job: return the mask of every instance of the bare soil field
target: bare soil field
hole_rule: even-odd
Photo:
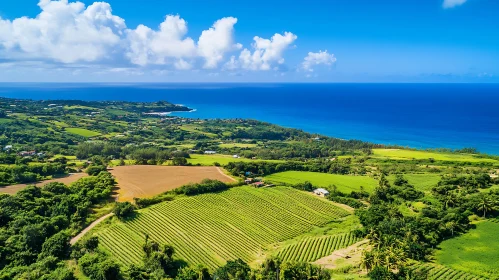
[[[35,185],[41,187],[42,187],[49,183],[56,182],[64,183],[64,184],[68,185],[80,179],[81,178],[89,176],[85,173],[74,173],[67,176],[50,180],[48,180],[36,183],[28,184],[21,184],[8,186],[4,187],[0,187],[0,193],[15,194],[19,191],[25,188],[29,185]]]
[[[209,179],[218,180],[224,182],[234,182],[235,180],[229,176],[224,174],[218,167],[191,167],[169,166],[140,166],[123,166],[115,167],[109,170],[115,177],[118,183],[118,201],[132,201],[134,197],[141,198],[154,196],[189,183],[198,183],[205,179]]]

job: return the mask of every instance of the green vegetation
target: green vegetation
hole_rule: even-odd
[[[428,174],[404,174],[404,178],[408,181],[408,183],[412,185],[417,189],[421,191],[431,191],[432,188],[436,186],[441,179],[442,175],[436,174],[426,173]],[[392,183],[394,182],[396,175],[392,175],[387,178],[390,180],[391,184]]]
[[[423,279],[436,280],[445,280],[452,279],[461,280],[470,279],[481,280],[485,280],[485,279],[469,273],[463,272],[465,271],[455,270],[446,266],[429,263],[416,263],[409,268],[416,273],[423,276]]]
[[[287,261],[312,262],[324,257],[332,254],[336,250],[347,247],[361,240],[352,233],[347,234],[341,234],[337,235],[308,238],[284,248],[278,253],[278,257],[283,260]]]
[[[294,184],[307,181],[318,187],[326,187],[334,185],[337,187],[338,191],[345,192],[360,191],[362,186],[365,191],[372,192],[378,183],[373,179],[367,176],[359,176],[341,175],[310,172],[290,171],[285,172],[273,174],[264,178],[268,181],[277,183]]]
[[[101,134],[98,132],[92,131],[87,129],[79,128],[66,128],[66,132],[74,134],[88,138],[99,136]]]
[[[212,166],[216,164],[214,163],[217,163],[221,165],[226,165],[232,162],[248,162],[263,161],[267,161],[265,160],[255,160],[244,158],[234,158],[233,156],[229,155],[220,155],[222,154],[209,155],[191,154],[189,158],[188,157],[188,162],[193,165],[197,165]],[[281,162],[283,161],[275,160],[269,160],[269,162]]]
[[[499,247],[499,239],[496,237],[499,232],[499,223],[486,221],[477,223],[476,228],[471,230],[467,233],[455,238],[447,240],[440,244],[440,249],[436,254],[436,261],[440,264],[450,267],[457,270],[467,272],[487,278],[492,278],[499,275]]]
[[[493,159],[487,158],[481,158],[471,154],[445,153],[431,152],[414,150],[392,149],[374,149],[373,152],[375,157],[394,159],[407,160],[418,159],[416,160],[427,159],[432,159],[436,161],[468,162],[484,162],[499,163],[498,161]]]
[[[185,131],[186,131],[203,135],[210,138],[216,138],[217,136],[217,134],[203,131],[203,128],[200,126],[196,125],[192,125],[186,124],[188,125],[183,125],[179,128],[181,129]]]
[[[324,226],[335,219],[346,216],[347,212],[326,201],[318,199],[308,194],[290,188],[282,187],[259,189],[248,187],[239,187],[217,194],[208,194],[166,202],[139,211],[136,219],[123,223],[116,223],[97,234],[102,241],[102,246],[126,265],[137,264],[143,256],[141,249],[146,233],[153,240],[173,245],[177,250],[178,256],[186,260],[192,265],[203,264],[211,268],[215,268],[230,260],[239,258],[247,262],[254,261],[261,250],[274,243],[286,240],[305,233],[317,227]]]
[[[235,275],[259,279],[299,279],[330,279],[329,272],[312,265],[292,260],[310,261],[331,253],[334,279],[358,279],[367,270],[371,279],[446,279],[497,278],[496,259],[489,250],[497,250],[493,238],[497,229],[492,222],[499,214],[499,157],[481,154],[474,149],[421,151],[322,136],[252,120],[199,120],[175,117],[164,113],[191,109],[163,101],[150,103],[136,102],[35,101],[0,98],[0,185],[30,183],[66,174],[88,171],[91,175],[105,174],[108,167],[119,165],[219,165],[239,181],[262,177],[267,181],[290,186],[259,189],[210,181],[187,185],[150,198],[135,199],[134,203],[117,204],[109,198],[112,180],[85,179],[68,187],[27,188],[16,196],[0,195],[0,279],[59,279],[72,280],[73,272],[81,279],[228,279]],[[67,241],[85,225],[111,212],[116,216],[106,221],[77,243],[70,247]],[[359,247],[353,257],[338,259],[339,252],[331,252],[359,240],[369,242]],[[326,200],[309,193],[319,187],[326,188],[330,193]],[[270,257],[278,255],[289,260],[282,262]],[[435,255],[442,266],[430,263]],[[355,215],[348,215],[354,207]],[[213,156],[205,151],[216,151]]]

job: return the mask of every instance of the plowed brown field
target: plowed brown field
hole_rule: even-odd
[[[216,167],[188,167],[166,166],[118,166],[109,171],[115,176],[118,183],[119,201],[132,201],[134,197],[141,198],[154,196],[189,183],[198,183],[205,179],[209,179],[218,180],[224,182],[234,182],[234,179],[224,174],[221,170]]]

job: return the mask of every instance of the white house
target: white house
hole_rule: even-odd
[[[4,150],[7,151],[11,150],[13,147],[12,145],[8,145],[4,147]]]
[[[206,151],[203,153],[211,155],[216,154],[216,151]]]
[[[325,197],[329,195],[329,192],[326,190],[322,188],[317,188],[319,189],[314,190],[314,194],[319,195],[317,196]]]

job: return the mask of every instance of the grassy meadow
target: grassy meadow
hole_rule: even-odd
[[[359,176],[341,175],[311,172],[291,171],[279,173],[264,177],[268,181],[277,183],[294,184],[307,181],[311,182],[314,186],[327,187],[331,185],[337,186],[338,190],[349,194],[352,191],[359,191],[361,186],[367,191],[371,193],[377,185],[377,181],[370,177],[366,176]]]
[[[425,174],[403,174],[403,177],[412,185],[418,190],[428,192],[426,191],[431,191],[432,188],[436,186],[441,179],[441,175],[439,174],[434,174],[429,173]],[[388,179],[392,185],[395,179],[395,175],[389,175]]]
[[[461,236],[445,241],[439,246],[441,250],[437,251],[436,256],[437,263],[450,267],[454,269],[474,274],[490,279],[499,277],[499,240],[498,236],[499,230],[499,222],[486,221],[476,224],[477,228],[471,230],[467,233]]]
[[[88,138],[95,137],[101,135],[99,132],[97,132],[81,128],[66,128],[65,130],[69,133],[81,136]]]
[[[244,162],[263,161],[278,162],[282,162],[284,161],[276,160],[255,160],[244,158],[234,158],[232,157],[234,156],[217,154],[213,155],[207,155],[191,154],[189,160],[188,158],[188,162],[194,165],[200,164],[201,165],[208,166],[212,166],[216,163],[219,163],[221,165],[226,165],[231,162]]]
[[[144,234],[149,234],[150,238],[164,244],[174,245],[178,257],[183,258],[192,265],[203,264],[213,269],[229,260],[240,258],[248,263],[265,257],[267,248],[276,243],[291,239],[328,224],[340,218],[348,216],[348,212],[327,201],[291,188],[279,187],[258,189],[251,187],[238,187],[218,194],[206,194],[193,197],[181,198],[153,206],[139,211],[137,218],[125,223],[116,221],[95,233],[99,236],[102,247],[127,266],[142,261],[142,245],[144,241]]]
[[[493,159],[476,157],[476,155],[466,154],[443,153],[422,151],[413,150],[393,149],[373,149],[373,156],[379,158],[393,159],[400,160],[410,160],[417,159],[415,160],[433,159],[437,161],[469,162],[475,163],[482,162],[486,162],[499,163],[499,161]]]

